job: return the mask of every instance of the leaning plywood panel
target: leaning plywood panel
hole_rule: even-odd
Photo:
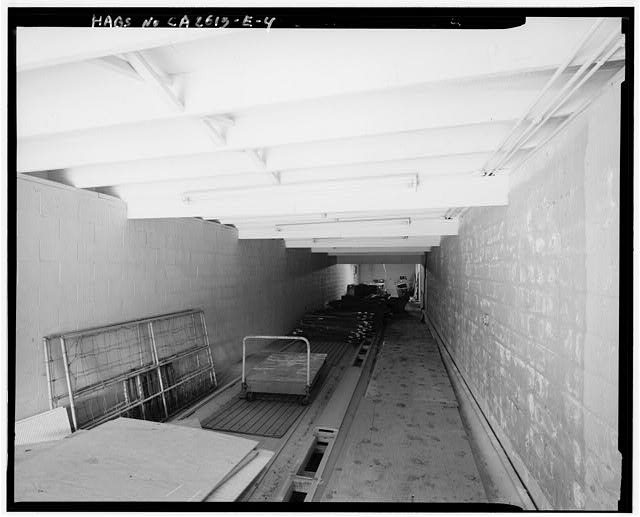
[[[91,430],[60,441],[56,446],[15,464],[15,501],[201,501],[219,485],[228,475],[256,446],[258,442],[214,432],[173,425],[123,418],[119,418]]]
[[[15,422],[15,445],[21,445],[51,441],[61,439],[70,434],[71,430],[66,408],[60,407]]]

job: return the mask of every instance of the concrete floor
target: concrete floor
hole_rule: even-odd
[[[460,417],[457,400],[435,342],[420,322],[420,313],[411,311],[396,316],[386,329],[384,341],[365,395],[360,401],[339,459],[330,475],[323,497],[323,501],[453,502],[488,502],[473,455],[467,434]]]
[[[470,408],[471,403],[454,377],[453,384],[435,342],[416,307],[408,305],[405,313],[394,316],[387,326],[384,338],[369,379],[365,375],[353,398],[348,415],[340,430],[340,447],[333,450],[329,469],[323,473],[320,492],[314,501],[345,501],[505,503],[531,509],[523,500],[522,491],[504,466],[505,462]],[[327,404],[343,373],[353,359],[349,351],[332,370],[312,404],[288,433],[280,439],[241,435],[258,441],[261,447],[277,453],[260,480],[252,487],[248,501],[274,501],[304,454],[318,417]],[[203,402],[200,406],[182,414],[182,419],[204,419],[232,398],[239,389],[237,381],[230,388]],[[273,346],[247,358],[248,369],[277,348]],[[219,374],[219,379],[230,380],[240,374],[240,363]]]

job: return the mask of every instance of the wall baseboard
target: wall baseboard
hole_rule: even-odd
[[[488,411],[486,402],[474,394],[465,375],[459,368],[445,341],[439,328],[434,322],[428,313],[424,311],[429,328],[440,349],[444,362],[450,362],[451,369],[461,382],[461,386],[469,396],[469,400],[484,425],[483,426],[488,433],[492,433],[492,442],[497,446],[496,450],[499,454],[501,449],[507,463],[503,463],[505,469],[510,472],[514,484],[519,485],[523,492],[522,496],[523,502],[527,507],[527,498],[534,507],[524,509],[553,510],[553,507],[540,488],[537,482],[530,473],[508,438]]]

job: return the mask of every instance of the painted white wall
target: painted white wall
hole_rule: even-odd
[[[17,193],[17,233],[16,418],[23,418],[48,409],[42,338],[47,335],[191,308],[204,309],[215,365],[219,369],[240,358],[242,336],[250,334],[278,334],[289,331],[305,310],[322,306],[326,301],[337,298],[346,292],[346,285],[353,282],[353,268],[349,265],[335,265],[335,259],[305,250],[287,250],[281,240],[238,240],[234,229],[196,219],[128,220],[125,203],[113,198],[36,179],[18,178]]]

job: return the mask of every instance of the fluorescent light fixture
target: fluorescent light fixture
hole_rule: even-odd
[[[258,185],[254,187],[249,186],[241,188],[213,189],[183,192],[182,201],[187,204],[198,202],[224,199],[228,200],[230,194],[237,194],[240,202],[246,196],[256,194],[263,199],[269,196],[286,196],[323,195],[329,192],[342,193],[365,192],[374,192],[383,193],[389,190],[417,190],[419,179],[417,174],[410,174],[406,175],[382,176],[321,181],[289,183],[269,186]]]
[[[398,240],[402,241],[404,240],[408,240],[409,236],[396,236],[392,237],[386,237],[381,240],[386,241],[393,241]],[[325,243],[330,241],[334,242],[338,239],[332,238],[314,238],[313,237],[312,242],[317,243]],[[351,240],[359,241],[364,239],[355,238]]]
[[[285,239],[285,245],[289,248],[336,248],[377,247],[392,247],[396,248],[436,246],[440,245],[440,235],[434,236],[419,236],[381,237],[349,238],[319,238],[297,239]]]
[[[342,227],[349,227],[352,225],[370,224],[377,225],[390,223],[391,225],[408,226],[411,224],[411,218],[407,217],[400,217],[396,218],[372,218],[368,219],[358,218],[336,218],[332,220],[320,221],[312,222],[294,223],[276,224],[274,229],[278,232],[300,230],[317,228],[319,226],[323,226],[338,225]]]

